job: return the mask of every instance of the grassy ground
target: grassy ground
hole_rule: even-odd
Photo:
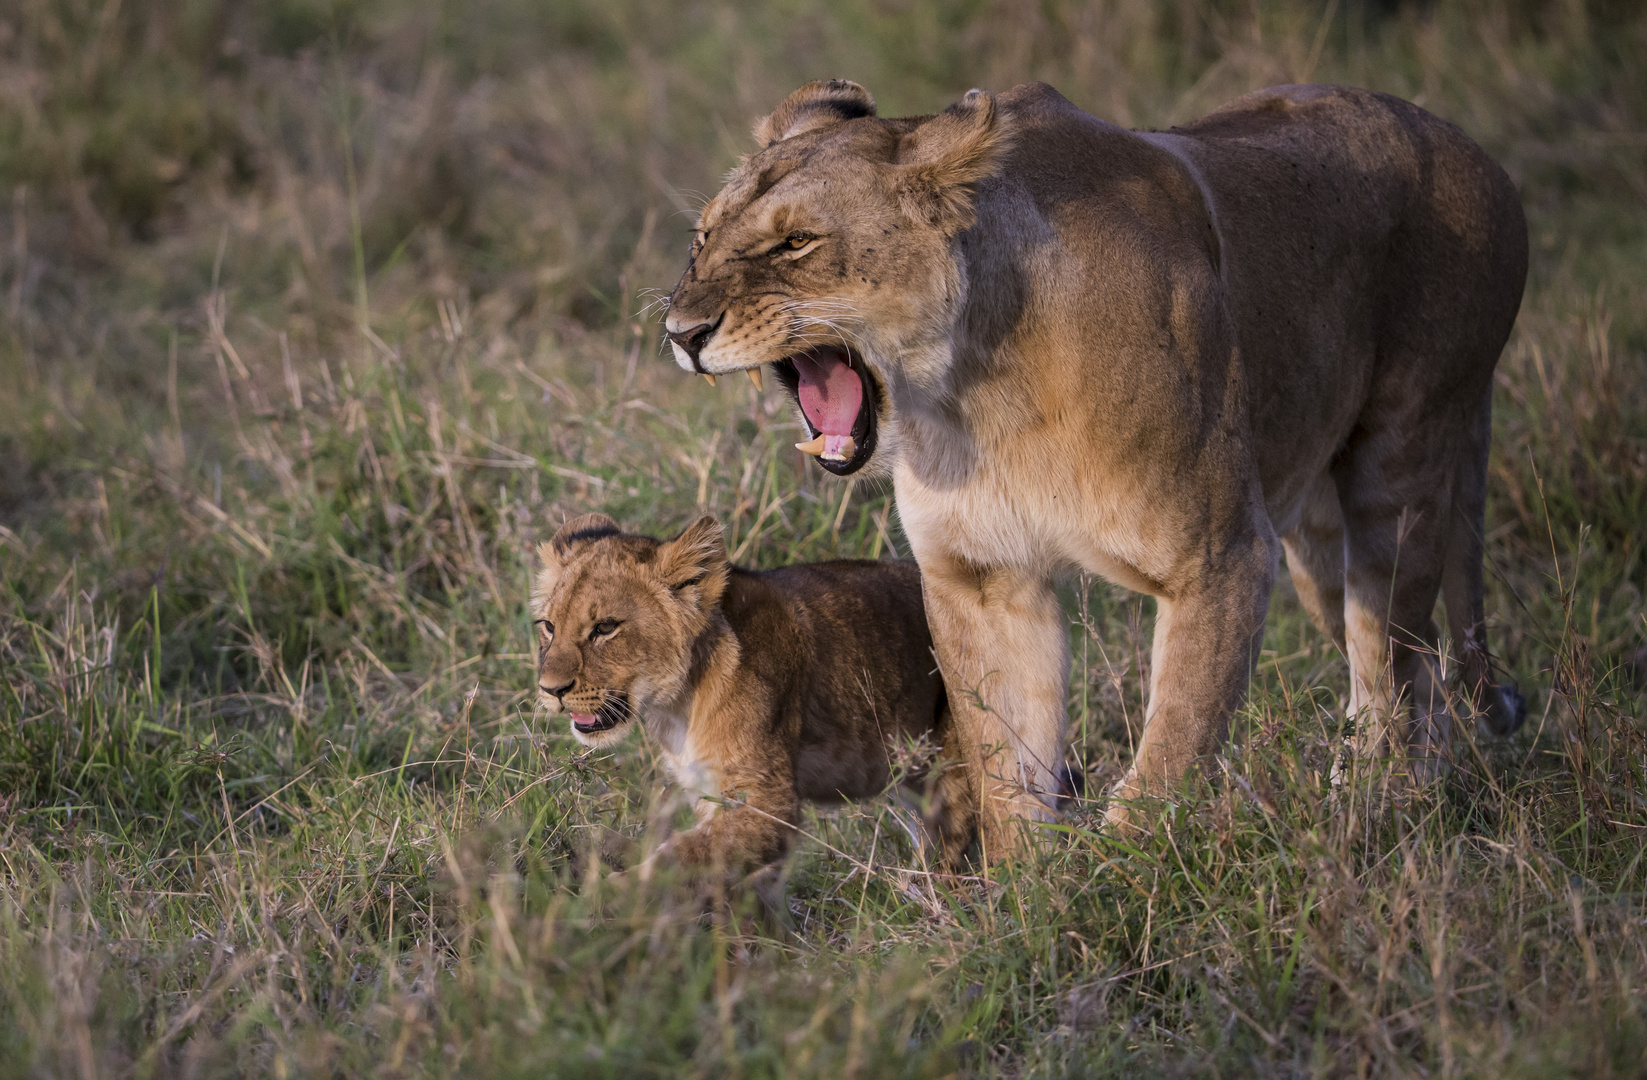
[[[116,2],[33,0],[0,13],[0,416],[0,1073],[36,1076],[307,1075],[1640,1075],[1646,1067],[1647,559],[1647,21],[1626,3],[1234,3],[662,3]],[[668,810],[651,746],[587,756],[532,706],[525,601],[532,543],[566,515],[597,508],[658,534],[712,509],[745,564],[905,550],[885,487],[830,481],[787,448],[797,431],[776,390],[686,380],[660,356],[647,304],[679,271],[692,208],[746,144],[747,124],[802,80],[837,74],[865,82],[889,114],[937,109],[968,88],[1046,78],[1090,111],[1136,125],[1167,125],[1258,85],[1308,79],[1362,83],[1415,99],[1480,139],[1521,185],[1532,225],[1533,279],[1498,377],[1488,547],[1492,633],[1533,714],[1522,735],[1478,750],[1453,780],[1387,813],[1325,782],[1343,720],[1346,664],[1278,590],[1261,670],[1218,782],[1134,845],[1101,834],[1085,806],[1036,861],[950,882],[905,873],[914,857],[879,801],[814,819],[790,880],[796,935],[781,941],[647,897],[603,901],[586,852],[611,830],[635,836]],[[1126,760],[1146,678],[1149,605],[1098,582],[1070,581],[1072,754],[1098,791]]]

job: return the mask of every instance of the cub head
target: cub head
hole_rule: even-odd
[[[621,740],[631,720],[650,706],[674,703],[687,690],[695,641],[710,624],[727,581],[728,563],[721,526],[711,517],[701,517],[676,538],[667,542],[623,533],[609,516],[592,513],[566,522],[539,550],[542,562],[530,603],[538,649],[537,680],[539,700],[552,711],[569,713],[573,736],[587,746],[606,746]]]
[[[974,222],[973,188],[994,172],[1011,135],[992,95],[976,89],[938,116],[880,120],[869,92],[853,82],[835,80],[804,85],[754,128],[760,149],[742,161],[700,215],[687,266],[671,297],[665,325],[678,364],[688,371],[713,375],[768,366],[794,398],[811,441],[804,446],[830,472],[845,475],[865,467],[892,429],[888,388],[922,373],[906,370],[912,357],[947,340],[962,284],[949,241]]]

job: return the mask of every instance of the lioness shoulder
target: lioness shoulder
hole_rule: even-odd
[[[705,516],[669,542],[625,533],[608,516],[587,515],[565,523],[540,550],[542,565],[530,604],[538,646],[538,693],[545,706],[569,713],[573,736],[586,746],[610,746],[639,718],[659,743],[674,780],[697,799],[698,825],[667,842],[662,853],[681,864],[743,870],[780,861],[793,844],[802,804],[875,796],[893,779],[894,750],[902,743],[925,740],[952,761],[946,692],[932,656],[917,567],[911,561],[838,561],[754,572],[729,564],[720,524]],[[959,769],[949,784],[941,767],[927,777],[926,824],[948,859],[959,855],[970,835],[972,812]]]

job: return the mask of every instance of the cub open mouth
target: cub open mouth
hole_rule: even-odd
[[[619,695],[608,698],[594,714],[569,712],[573,727],[579,732],[586,735],[612,729],[629,718],[629,708],[626,696]]]
[[[876,437],[875,419],[878,387],[865,362],[848,348],[830,345],[791,356],[772,364],[778,379],[796,399],[808,430],[809,442],[800,448],[815,455],[821,467],[837,475],[848,475],[860,469],[874,453]]]

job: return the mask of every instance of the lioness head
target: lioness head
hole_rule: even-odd
[[[622,738],[631,719],[650,705],[670,705],[683,695],[691,669],[693,643],[716,615],[716,606],[727,583],[728,563],[721,526],[711,516],[701,518],[668,542],[622,533],[610,517],[593,513],[567,521],[539,551],[543,563],[530,602],[538,645],[537,682],[540,701],[554,712],[569,712],[573,736],[589,747],[609,745]]]
[[[887,388],[933,375],[919,359],[945,340],[965,283],[950,252],[950,240],[973,223],[973,185],[992,173],[1010,135],[991,94],[976,90],[938,116],[878,120],[871,95],[855,82],[810,82],[754,127],[761,149],[744,159],[700,216],[687,267],[672,295],[665,325],[678,364],[688,371],[716,375],[769,365],[795,399],[812,442],[804,446],[827,470],[844,476],[862,468],[894,431]]]

